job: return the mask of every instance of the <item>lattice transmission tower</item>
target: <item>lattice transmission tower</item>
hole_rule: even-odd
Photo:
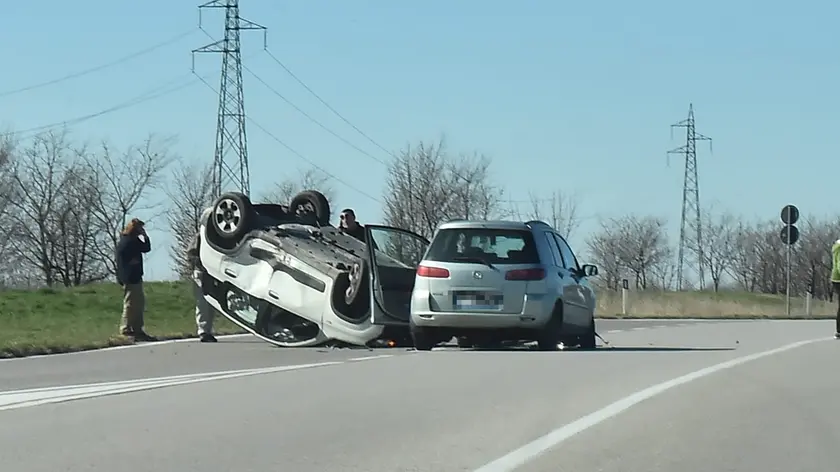
[[[213,187],[214,197],[228,190],[236,190],[250,196],[250,178],[245,125],[245,114],[241,54],[240,31],[245,30],[263,30],[266,35],[265,27],[240,17],[238,0],[213,0],[199,6],[199,24],[201,28],[201,11],[205,8],[225,8],[225,19],[224,38],[220,40],[192,51],[192,53],[222,53],[221,82],[219,92],[219,102],[213,174]]]
[[[700,288],[702,290],[705,284],[704,275],[704,248],[702,236],[698,173],[697,166],[696,142],[700,140],[708,140],[711,148],[711,138],[696,132],[693,104],[689,104],[688,119],[675,124],[671,125],[672,134],[675,127],[686,127],[686,144],[678,148],[668,151],[668,154],[683,154],[685,159],[685,166],[680,233],[679,243],[677,282],[678,290],[683,290],[685,251],[689,238],[696,239],[694,247],[698,261],[698,272]],[[689,218],[693,219],[693,228],[687,228]],[[689,230],[693,230],[693,235],[689,236]]]

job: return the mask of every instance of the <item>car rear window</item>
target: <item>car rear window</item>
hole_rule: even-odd
[[[526,230],[495,229],[483,228],[472,228],[468,229],[452,229],[440,230],[432,242],[426,256],[427,260],[443,262],[469,262],[469,259],[477,259],[494,264],[532,264],[539,263],[539,259],[532,233]]]

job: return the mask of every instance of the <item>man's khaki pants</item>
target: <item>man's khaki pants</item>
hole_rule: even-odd
[[[126,284],[123,286],[124,290],[124,301],[120,327],[121,333],[130,332],[138,333],[143,330],[144,324],[145,296],[142,282],[134,284]]]
[[[196,303],[195,316],[197,327],[197,333],[200,337],[205,334],[213,334],[213,323],[215,315],[215,310],[207,303],[202,290],[201,271],[193,271],[194,291],[194,295]]]

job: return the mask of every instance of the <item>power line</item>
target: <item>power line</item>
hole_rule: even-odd
[[[685,164],[681,219],[681,225],[679,243],[677,281],[679,291],[683,289],[683,279],[684,253],[689,238],[686,227],[688,217],[694,218],[694,222],[698,262],[698,270],[700,289],[704,289],[704,253],[701,226],[701,219],[699,195],[699,187],[696,150],[696,140],[709,140],[711,150],[711,138],[696,132],[693,108],[693,104],[689,104],[688,119],[672,125],[671,130],[676,127],[686,127],[686,144],[667,153],[683,154],[685,158]]]
[[[299,113],[324,130],[358,152],[387,167],[388,163],[357,146],[331,129],[309,114],[286,97],[249,68],[243,64],[243,68],[270,91],[285,102]],[[287,71],[303,86],[320,101],[334,113],[374,144],[385,152],[393,156],[393,154],[366,134],[344,117],[324,100],[318,96],[315,92],[299,79],[284,65],[278,61],[278,63]],[[535,200],[505,200],[509,202],[532,203]],[[536,202],[548,202],[553,200],[551,198],[535,199]],[[468,180],[463,177],[458,175],[461,179]],[[271,54],[266,50],[269,55]]]
[[[386,166],[388,165],[386,162],[372,155],[338,134],[307,113],[287,98],[246,66],[242,67],[261,83],[270,91],[312,122],[344,143],[360,153]]]
[[[320,166],[297,151],[280,139],[251,117],[246,117],[251,123],[280,145],[299,158],[307,162],[314,167],[322,172],[326,175],[350,189],[378,203],[382,203],[379,199],[359,189]],[[202,77],[199,77],[202,83],[219,96],[219,91],[218,91]]]
[[[266,48],[265,52],[273,60],[287,73],[314,97],[339,118],[351,127],[363,137],[387,154],[396,158],[393,153],[380,144],[360,129],[329,104],[327,101],[322,98],[302,80],[297,76],[278,58],[269,50]]]
[[[79,116],[58,122],[34,127],[12,132],[0,133],[0,136],[23,135],[32,133],[36,134],[50,129],[75,125],[103,116],[139,105],[168,95],[199,83],[195,73],[191,73],[183,74],[160,85],[152,88],[125,101],[93,113]],[[169,84],[182,81],[182,79],[190,79],[185,82],[169,89]],[[208,75],[198,77],[205,79]],[[252,54],[245,59],[253,57]]]
[[[154,100],[181,90],[197,83],[195,79],[190,80],[174,87],[169,87],[169,84],[180,81],[186,76],[179,76],[179,77],[166,82],[162,85],[151,89],[139,94],[128,100],[93,113],[79,116],[58,122],[54,122],[50,124],[38,126],[22,130],[4,133],[0,133],[0,135],[24,135],[32,133],[35,134],[55,128],[71,125],[76,125],[90,120],[135,106],[149,101]]]
[[[122,57],[110,62],[81,71],[73,73],[54,79],[25,87],[0,93],[0,97],[8,96],[44,87],[87,75],[96,72],[124,63],[136,58],[152,52],[174,43],[196,31],[192,28],[191,30],[181,33],[167,40],[152,46]]]
[[[270,91],[277,96],[302,115],[324,130],[355,150],[364,155],[387,167],[388,163],[378,158],[357,146],[328,127],[315,118],[310,115],[274,88],[258,75],[243,64],[243,68],[262,84]],[[530,200],[521,200],[520,203],[547,202],[552,201],[551,197],[542,199]],[[515,200],[505,200],[511,202],[518,202]],[[374,198],[378,202],[379,200]]]
[[[387,149],[365,133],[340,113],[300,79],[284,64],[265,47],[265,52],[296,81],[318,100],[343,121],[354,129],[358,133],[384,152],[397,160],[399,158],[395,154]],[[472,179],[464,176],[460,174],[453,169],[450,170],[454,176],[463,180],[469,185],[472,183]],[[383,162],[373,157],[376,161]],[[371,157],[368,153],[363,153]]]

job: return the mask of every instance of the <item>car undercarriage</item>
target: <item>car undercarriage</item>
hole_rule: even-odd
[[[202,264],[207,266],[201,282],[208,303],[236,324],[271,344],[283,347],[333,345],[410,345],[407,323],[373,323],[370,254],[366,245],[329,224],[329,204],[319,192],[307,191],[294,196],[290,205],[252,204],[244,195],[233,193],[223,194],[215,203],[202,223],[202,235],[209,249],[201,249]],[[405,266],[395,267],[378,265],[376,270],[382,280],[397,281],[398,290],[405,291],[407,298],[413,285],[414,269]],[[394,300],[391,295],[384,300]]]

